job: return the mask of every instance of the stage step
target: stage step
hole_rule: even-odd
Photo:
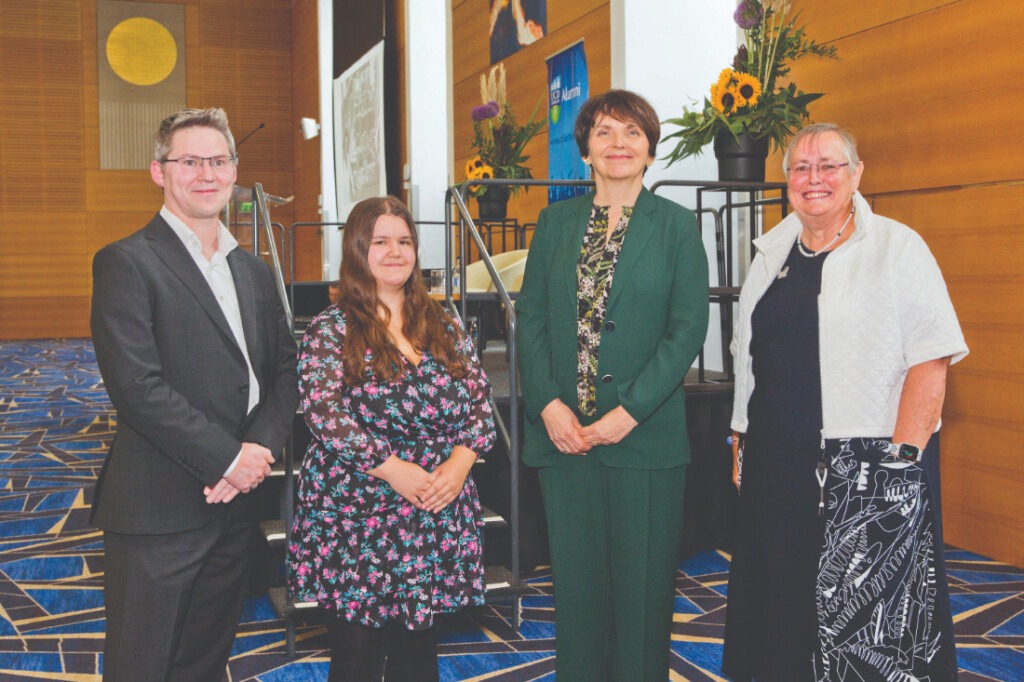
[[[285,475],[284,461],[284,457],[278,457],[271,466],[269,477],[274,478],[281,478]],[[293,476],[297,476],[301,472],[302,462],[301,457],[293,462],[292,472]]]
[[[496,512],[483,505],[482,509],[484,522],[486,530],[500,530],[507,529],[509,524],[506,519]]]
[[[284,520],[278,519],[259,522],[259,527],[261,534],[268,546],[273,547],[281,547],[285,545],[287,533]]]
[[[293,602],[289,599],[288,592],[286,587],[273,587],[268,592],[268,596],[273,609],[278,617],[282,619],[287,619],[302,613],[310,613],[319,609],[319,604],[316,602]]]

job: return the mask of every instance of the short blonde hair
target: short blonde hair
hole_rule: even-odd
[[[214,129],[223,134],[227,142],[230,156],[234,158],[236,154],[235,142],[228,123],[227,115],[222,108],[215,107],[203,109],[185,109],[169,116],[162,121],[155,136],[154,145],[154,159],[160,163],[165,162],[170,149],[174,133],[182,129],[192,127],[206,127]]]

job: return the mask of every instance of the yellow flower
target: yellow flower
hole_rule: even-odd
[[[489,165],[483,164],[479,170],[478,174],[475,179],[490,179],[494,177],[494,173],[493,168]]]
[[[734,79],[735,75],[734,71],[730,68],[726,68],[721,72],[716,84],[712,86],[713,89],[717,87],[719,91],[727,89]]]
[[[721,88],[717,84],[712,87],[711,105],[717,111],[724,114],[730,114],[734,112],[736,108],[736,101],[737,101],[735,89],[731,87]]]
[[[737,84],[735,88],[736,102],[736,108],[747,106],[754,107],[757,103],[762,92],[762,86],[758,79],[753,75],[744,73],[736,73]]]
[[[465,168],[467,179],[475,179],[479,177],[480,169],[484,167],[484,163],[479,155],[467,160]]]

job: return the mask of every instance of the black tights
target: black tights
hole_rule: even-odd
[[[327,626],[331,657],[329,682],[427,682],[438,682],[437,635],[434,627],[424,630],[408,630],[400,625],[373,628],[328,616]]]

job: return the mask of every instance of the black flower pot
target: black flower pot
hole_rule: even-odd
[[[508,187],[504,186],[489,186],[484,194],[477,198],[479,217],[480,220],[489,221],[497,221],[504,220],[507,216],[507,207],[510,195],[510,191]]]
[[[765,164],[769,148],[770,138],[764,137],[755,139],[745,132],[738,135],[738,142],[729,131],[717,133],[714,142],[715,155],[718,160],[720,181],[765,182]]]

